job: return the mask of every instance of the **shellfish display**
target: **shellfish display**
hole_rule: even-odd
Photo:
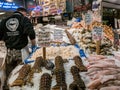
[[[40,85],[40,89],[38,90],[51,90],[51,86],[52,78],[50,75],[51,74],[45,73],[41,76]]]
[[[55,63],[56,69],[55,67],[54,73],[56,76],[56,80],[57,84],[51,89],[53,90],[67,90],[67,86],[65,78],[65,71],[63,63],[64,63],[62,57],[61,56],[57,56],[55,59]]]
[[[44,65],[44,61],[42,57],[37,57],[33,66],[31,69],[31,70],[28,76],[27,83],[31,85],[32,87],[33,83],[32,81],[34,73],[38,73],[42,72],[41,66],[42,67]]]
[[[80,71],[76,66],[72,66],[71,68],[71,72],[73,76],[74,81],[69,85],[69,90],[85,90],[85,84],[83,80],[82,81],[81,77],[79,73]]]
[[[20,69],[19,74],[19,75],[14,82],[10,85],[11,87],[16,86],[21,86],[25,84],[27,76],[28,76],[28,72],[29,73],[31,68],[30,65],[25,65],[27,64],[23,65],[24,66]]]
[[[78,56],[76,56],[72,59],[74,59],[76,65],[79,69],[81,72],[86,72],[87,70],[87,69],[83,63],[81,58]]]

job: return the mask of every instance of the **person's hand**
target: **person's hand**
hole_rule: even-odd
[[[32,49],[31,53],[35,52],[37,48],[38,49],[40,48],[36,45],[33,46],[31,46],[31,51]]]

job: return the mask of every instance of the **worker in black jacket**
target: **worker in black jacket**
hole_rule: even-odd
[[[22,49],[27,46],[28,42],[28,36],[31,41],[32,49],[34,49],[36,45],[35,40],[35,32],[33,28],[33,26],[29,19],[26,17],[27,13],[27,10],[24,8],[21,7],[19,8],[15,11],[13,15],[1,21],[0,26],[0,40],[3,40],[4,41],[7,48],[7,55],[5,65],[6,77],[7,75],[5,82],[4,88],[2,89],[7,90],[9,90],[7,85],[7,81],[8,77],[11,72],[16,66],[22,62],[22,60],[21,49]]]

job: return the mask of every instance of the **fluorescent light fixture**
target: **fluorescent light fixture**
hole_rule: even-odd
[[[13,0],[5,0],[8,2],[13,2]]]
[[[5,14],[5,12],[0,12],[0,16],[1,15]]]

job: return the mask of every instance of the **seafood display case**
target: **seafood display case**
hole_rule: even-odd
[[[120,64],[119,66],[120,60],[119,62],[120,58],[119,56],[120,52],[115,50],[114,46],[113,48],[113,43],[114,35],[110,26],[102,25],[103,24],[97,22],[93,22],[89,27],[89,29],[84,28],[82,24],[80,23],[70,28],[59,27],[59,31],[59,34],[57,33],[58,36],[62,34],[62,40],[59,38],[57,38],[61,40],[60,42],[54,40],[56,35],[53,34],[57,32],[55,32],[54,31],[56,27],[58,30],[58,26],[54,25],[46,25],[45,28],[50,31],[49,40],[49,46],[45,47],[46,48],[46,58],[44,61],[43,56],[43,49],[44,47],[41,47],[35,51],[33,55],[30,58],[30,60],[34,60],[35,61],[26,65],[18,65],[12,72],[10,77],[9,78],[8,82],[10,90],[90,90],[105,90],[114,88],[116,89],[120,88],[119,85],[119,72]],[[96,55],[96,42],[92,37],[92,29],[94,26],[98,26],[103,28],[103,36],[104,36],[101,41],[100,48],[100,55]],[[39,41],[39,32],[40,30],[36,30],[38,43]],[[81,54],[81,50],[83,50],[85,55],[85,57],[84,58]],[[36,28],[40,29],[40,27]],[[61,34],[60,30],[61,30],[62,32]]]

